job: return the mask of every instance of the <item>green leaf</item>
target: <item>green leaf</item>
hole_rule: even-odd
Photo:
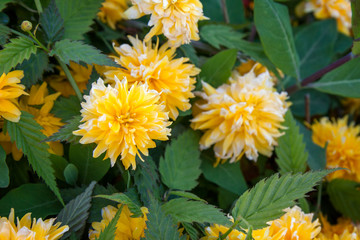
[[[197,240],[199,239],[198,232],[192,225],[193,224],[185,223],[181,223],[183,226],[186,232],[190,237],[191,240]]]
[[[9,38],[11,33],[10,28],[7,27],[7,26],[0,24],[0,46],[4,45],[7,41]]]
[[[184,236],[180,237],[176,226],[170,216],[165,213],[159,203],[155,199],[151,198],[150,199],[149,214],[147,215],[148,219],[147,223],[147,228],[145,231],[146,240],[184,240],[187,238]]]
[[[91,201],[92,197],[91,196],[96,182],[92,182],[86,189],[86,190],[68,203],[60,212],[57,217],[56,222],[61,222],[62,225],[69,225],[70,230],[63,235],[62,239],[66,239],[68,237],[73,233],[77,233],[79,238],[81,235],[86,223],[86,219],[88,218],[89,214],[89,210],[91,206]]]
[[[203,201],[194,201],[183,198],[176,198],[178,199],[173,199],[166,203],[162,205],[162,210],[167,214],[172,216],[176,222],[185,222],[190,223],[194,222],[203,223],[207,222],[208,223],[214,223],[224,225],[231,225],[230,221],[219,209],[212,205],[204,203]]]
[[[300,60],[300,73],[302,78],[306,78],[317,71],[330,64],[335,54],[334,49],[335,45],[338,35],[337,31],[336,22],[333,18],[329,20],[315,22],[303,28],[296,34],[295,39],[295,43],[296,47]]]
[[[200,166],[201,164],[199,146],[199,137],[193,130],[188,130],[180,135],[176,140],[172,140],[170,144],[166,148],[164,157],[160,157],[159,169],[163,183],[171,189],[190,190],[197,186],[197,180],[201,173]]]
[[[19,187],[11,190],[0,200],[0,216],[8,216],[11,208],[14,208],[16,216],[21,217],[30,212],[33,218],[45,218],[48,216],[55,215],[61,210],[62,206],[61,204],[51,190],[44,184],[24,184]]]
[[[64,171],[68,164],[69,164],[67,160],[63,157],[58,155],[51,154],[50,157],[51,163],[52,161],[52,166],[54,170],[54,173],[56,178],[61,180],[65,182]],[[65,199],[64,200],[66,203]]]
[[[211,159],[204,155],[202,156],[203,160],[202,163],[201,168],[206,179],[229,191],[238,195],[240,195],[248,189],[247,184],[242,174],[240,166],[240,162],[232,163],[227,162],[223,164],[219,164],[216,168],[210,161]]]
[[[122,193],[115,193],[111,195],[98,195],[94,197],[102,198],[114,201],[118,203],[119,203],[127,205],[132,214],[131,218],[132,217],[136,218],[138,217],[142,217],[143,215],[143,214],[139,206],[130,199],[126,194]]]
[[[352,16],[352,30],[354,35],[354,39],[356,39],[360,38],[360,14],[359,16],[360,8],[360,2],[357,0],[353,0],[352,2],[351,0]],[[352,53],[355,55],[359,55],[360,53],[360,42],[358,41],[354,41],[353,44]]]
[[[75,186],[78,178],[78,171],[77,167],[73,164],[71,164],[71,163],[67,165],[64,170],[64,175],[65,181],[69,184],[73,186]]]
[[[217,54],[205,62],[201,68],[200,79],[208,83],[215,88],[227,82],[231,74],[231,72],[235,63],[237,55],[237,50],[233,49],[229,49],[221,52]]]
[[[317,115],[326,115],[328,112],[330,108],[332,103],[331,99],[329,95],[315,90],[313,89],[308,89],[304,88],[304,89],[299,90],[292,94],[291,94],[290,98],[291,106],[291,110],[294,116],[298,116],[302,118],[305,118],[306,114],[305,107],[305,96],[308,95],[310,100],[309,104],[310,110],[310,116]]]
[[[92,72],[90,76],[90,80],[89,78],[88,82],[86,86],[86,89],[84,90],[83,95],[89,95],[90,89],[91,91],[92,84],[98,80],[101,77],[100,74],[96,71],[95,66],[92,70]]]
[[[115,232],[117,228],[117,224],[120,217],[122,211],[122,207],[120,207],[114,217],[100,234],[98,239],[97,237],[96,240],[114,240],[115,238]]]
[[[65,28],[64,38],[75,40],[83,39],[83,34],[91,30],[90,26],[93,22],[93,20],[98,12],[101,5],[101,1],[97,0],[56,0],[56,4],[63,19]]]
[[[317,82],[308,86],[323,92],[327,93],[341,96],[346,97],[360,98],[360,92],[357,90],[360,86],[360,68],[358,67],[360,63],[360,58],[355,58],[333,70],[325,75]]]
[[[13,68],[16,67],[17,64],[21,63],[25,60],[30,58],[31,54],[35,54],[37,50],[37,48],[32,41],[27,38],[23,37],[19,37],[21,38],[11,39],[9,44],[4,45],[4,49],[0,51],[0,72],[4,72],[6,73]]]
[[[72,119],[76,116],[80,115],[80,113],[81,107],[80,102],[76,96],[70,96],[69,98],[61,97],[58,98],[55,102],[52,111],[56,116],[60,118],[64,121],[68,121]]]
[[[326,175],[331,171],[320,171],[318,172],[310,172],[303,174],[294,174],[296,175],[287,174],[280,177],[276,174],[267,179],[262,180],[251,189],[247,191],[236,201],[234,209],[232,211],[232,216],[236,219],[244,219],[256,229],[258,229],[266,226],[266,222],[277,218],[283,215],[283,209],[293,206],[296,200],[305,196],[305,194],[312,190],[315,185]],[[245,228],[247,227],[243,220],[239,224]]]
[[[43,128],[34,120],[32,115],[22,110],[20,121],[17,123],[7,121],[7,129],[10,136],[12,142],[16,141],[16,145],[18,149],[22,149],[34,171],[36,172],[38,176],[42,178],[59,199],[62,204],[63,201],[56,183],[55,179],[54,170],[51,165],[50,157],[50,153],[48,152],[49,146],[44,141],[46,137],[39,131]]]
[[[101,53],[101,51],[92,46],[83,43],[79,41],[73,41],[67,39],[56,42],[54,48],[50,51],[50,56],[57,55],[60,59],[60,60],[67,64],[68,64],[72,61],[77,63],[82,62],[92,65],[94,64],[112,66],[119,66],[115,62],[105,55]]]
[[[180,50],[183,52],[186,57],[190,59],[190,60],[194,65],[199,66],[199,57],[197,55],[195,48],[190,44],[186,44],[181,46],[180,45]]]
[[[110,168],[110,160],[108,159],[104,160],[104,154],[97,158],[93,158],[93,154],[94,144],[88,144],[84,145],[80,144],[71,144],[69,151],[69,162],[73,164],[77,167],[79,171],[79,175],[78,179],[79,183],[88,184],[92,181],[98,181],[102,179]]]
[[[102,219],[101,213],[101,209],[109,205],[116,206],[115,202],[106,199],[100,198],[93,198],[92,200],[92,204],[90,210],[90,215],[87,221],[89,223],[96,222],[100,222]],[[119,191],[111,185],[109,183],[107,187],[97,184],[94,189],[93,194],[93,196],[100,195],[110,195],[117,192]]]
[[[244,22],[245,20],[245,14],[244,7],[242,1],[234,0],[227,0],[226,3],[227,10],[230,22],[230,23],[235,24],[240,24]],[[204,11],[204,15],[210,19],[212,21],[223,22],[225,21],[224,17],[224,13],[221,10],[221,5],[220,0],[208,0],[202,2]]]
[[[7,3],[11,2],[11,0],[0,0],[0,11],[4,9],[5,8]]]
[[[17,69],[25,71],[24,72],[24,78],[20,80],[25,86],[29,88],[31,86],[37,83],[41,80],[43,79],[43,75],[46,70],[48,69],[49,65],[49,60],[47,55],[45,52],[41,51],[36,54],[31,55],[29,59],[24,61],[16,67]]]
[[[303,172],[306,170],[308,157],[308,152],[305,150],[306,146],[303,140],[303,136],[300,132],[295,120],[292,115],[291,111],[288,111],[285,116],[285,121],[282,125],[287,128],[283,132],[285,134],[278,139],[278,145],[275,149],[277,156],[275,160],[279,167],[281,173],[294,173]]]
[[[178,191],[171,191],[170,190],[169,195],[173,195],[182,197],[193,200],[201,201],[205,202],[207,202],[196,195],[192,193],[188,192]]]
[[[328,183],[327,187],[327,191],[330,197],[330,199],[336,210],[337,210],[345,216],[351,218],[355,222],[360,221],[360,196],[359,183],[353,181],[342,179],[335,179]]]
[[[46,141],[64,141],[70,143],[78,143],[80,138],[79,136],[75,136],[73,133],[73,131],[78,130],[79,124],[80,126],[80,120],[83,118],[80,116],[76,116],[71,119],[67,121],[67,124],[60,128],[58,132],[54,133],[53,135],[46,139]]]
[[[300,79],[299,60],[295,47],[289,15],[287,7],[278,3],[276,3],[272,0],[255,0],[254,13],[254,18],[257,30],[259,34],[261,42],[264,48],[266,54],[275,65],[286,74]]]
[[[9,169],[6,163],[6,153],[2,147],[0,145],[0,188],[4,188],[8,187],[10,182],[9,173]]]
[[[55,0],[52,0],[48,6],[40,16],[40,25],[43,30],[44,30],[46,37],[47,43],[51,43],[61,39],[64,34],[64,21],[61,16],[59,10],[56,5]]]

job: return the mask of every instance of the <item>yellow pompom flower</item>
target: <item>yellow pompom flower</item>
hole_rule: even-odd
[[[337,22],[337,26],[338,30],[346,35],[351,35],[351,16],[352,18],[351,4],[350,0],[310,0],[305,2],[304,7],[304,12],[314,12],[315,17],[319,19],[335,18]]]
[[[67,97],[72,96],[70,95],[75,95],[75,92],[66,76],[64,72],[61,68],[58,68],[59,72],[59,75],[53,75],[49,76],[46,80],[49,84],[51,88],[52,88],[56,91],[61,93],[62,96]],[[69,69],[80,91],[83,92],[86,88],[92,72],[93,66],[89,65],[85,67],[79,64],[72,62],[70,62],[70,67]]]
[[[26,95],[28,93],[24,92],[25,86],[20,84],[21,80],[24,76],[23,71],[16,70],[18,71],[12,71],[7,74],[3,73],[0,77],[0,116],[12,122],[19,122],[21,113],[18,106],[18,102],[17,98],[22,95]]]
[[[112,29],[116,29],[116,23],[124,18],[124,13],[128,8],[128,0],[106,0],[106,1],[102,3],[102,7],[100,8],[100,12],[97,14],[99,18],[102,22],[107,23]]]
[[[151,14],[151,18],[148,25],[153,27],[152,28],[145,38],[146,42],[150,40],[153,36],[163,34],[168,38],[171,45],[176,47],[185,44],[190,43],[190,40],[199,40],[198,29],[197,25],[199,20],[207,19],[203,14],[203,6],[199,0],[173,0],[169,1],[145,0],[132,0],[133,6],[128,9],[125,13],[126,17],[130,19],[136,19],[146,15]]]
[[[61,223],[59,222],[54,224],[56,219],[52,218],[44,221],[40,218],[31,220],[31,213],[28,213],[21,218],[21,221],[18,217],[15,224],[14,217],[14,210],[12,208],[8,219],[3,216],[0,220],[0,239],[9,240],[42,240],[40,239],[55,240],[60,239],[63,235],[63,234],[69,230],[69,227],[66,225],[60,227]]]
[[[129,40],[133,46],[126,44],[114,48],[120,57],[113,57],[116,62],[122,66],[126,66],[126,69],[122,68],[109,68],[109,70],[104,72],[107,81],[113,83],[116,77],[119,79],[126,77],[130,85],[139,82],[147,83],[150,89],[155,90],[160,94],[160,102],[164,103],[171,119],[175,120],[179,114],[178,109],[185,111],[191,108],[191,104],[189,102],[189,98],[195,97],[191,91],[195,88],[195,76],[201,71],[192,64],[188,63],[189,58],[180,58],[174,59],[176,48],[168,48],[168,44],[165,44],[158,49],[158,45],[154,46],[150,42],[146,43],[129,36]]]
[[[9,137],[8,131],[5,135],[4,132],[0,132],[0,144],[6,153],[7,155],[11,153],[13,158],[15,161],[19,161],[22,157],[23,156],[23,152],[22,151],[17,149],[16,144],[15,142],[11,142],[10,135]]]
[[[326,117],[320,119],[320,121],[315,121],[311,127],[313,131],[312,140],[319,146],[323,147],[327,144],[326,150],[327,168],[346,168],[346,170],[339,170],[332,173],[327,176],[327,180],[331,180],[337,178],[342,178],[360,182],[360,139],[359,135],[360,131],[360,126],[356,126],[352,122],[348,127],[348,118],[347,116],[341,119],[331,121]]]
[[[206,235],[199,240],[218,240],[221,233],[223,236],[229,229],[230,228],[221,225],[215,224],[205,228],[205,233]],[[228,240],[243,240],[246,238],[246,234],[243,233],[235,229],[229,233],[225,239]]]
[[[218,164],[222,158],[224,162],[230,158],[230,162],[234,162],[238,160],[245,154],[248,159],[252,160],[256,160],[259,152],[266,156],[271,156],[274,146],[277,145],[277,138],[283,134],[278,130],[282,128],[281,124],[284,120],[284,116],[288,108],[288,104],[284,101],[287,99],[287,92],[277,93],[273,87],[273,83],[270,75],[268,71],[256,76],[253,70],[242,77],[237,71],[234,71],[229,84],[224,84],[216,89],[204,82],[203,85],[204,92],[199,94],[203,102],[198,102],[199,113],[193,112],[195,116],[192,120],[191,127],[196,130],[202,130],[206,133],[200,138],[200,145],[201,149],[206,149],[215,144],[214,149]]]
[[[119,219],[116,225],[115,236],[114,240],[139,240],[144,237],[144,230],[146,229],[146,225],[148,210],[146,207],[142,207],[141,210],[144,216],[136,218],[130,216],[132,215],[127,205],[123,205],[120,215]],[[115,216],[117,212],[121,206],[119,203],[118,208],[109,205],[102,209],[101,213],[103,219],[99,222],[92,222],[92,228],[89,232],[89,240],[95,240],[111,221]]]
[[[82,122],[85,122],[79,126],[79,130],[72,132],[76,135],[82,136],[80,143],[85,144],[96,142],[97,146],[93,153],[94,158],[98,157],[106,151],[105,159],[110,158],[113,167],[120,154],[121,160],[127,170],[131,164],[134,170],[136,167],[135,159],[136,155],[141,158],[140,152],[146,156],[148,155],[148,148],[154,148],[156,145],[153,140],[167,140],[170,133],[168,118],[168,114],[164,111],[165,106],[159,103],[160,96],[158,92],[149,89],[147,84],[137,83],[133,84],[129,89],[126,77],[121,81],[115,78],[115,86],[105,86],[104,81],[100,79],[92,85],[89,96],[84,96],[86,102],[82,102]]]
[[[337,224],[333,225],[332,225],[328,222],[326,218],[320,216],[322,225],[322,230],[318,237],[318,240],[360,240],[360,228],[352,223],[350,219],[340,218],[337,220]]]
[[[242,76],[248,73],[253,70],[256,76],[257,76],[269,70],[263,65],[262,64],[251,59],[250,59],[245,62],[242,62],[236,69],[241,76]],[[271,77],[274,82],[275,85],[278,79],[274,73],[269,71]],[[279,70],[278,71],[281,77],[283,77],[283,73]]]

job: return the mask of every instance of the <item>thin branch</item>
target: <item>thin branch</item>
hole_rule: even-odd
[[[224,17],[225,23],[229,24],[230,22],[229,14],[228,13],[227,9],[226,0],[221,0],[221,6]]]
[[[310,124],[311,124],[311,120],[310,107],[310,94],[305,94],[305,118],[307,123]]]

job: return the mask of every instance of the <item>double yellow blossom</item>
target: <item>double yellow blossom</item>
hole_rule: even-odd
[[[116,23],[124,18],[124,13],[128,8],[128,0],[106,0],[102,3],[102,7],[100,8],[100,12],[97,14],[99,18],[102,22],[107,23],[112,29],[116,29]]]

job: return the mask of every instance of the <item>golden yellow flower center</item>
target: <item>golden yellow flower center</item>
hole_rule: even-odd
[[[122,114],[118,116],[115,117],[116,120],[121,124],[125,124],[127,127],[127,123],[131,123],[134,122],[134,118],[136,118],[136,113],[131,113],[131,115],[128,111],[126,114]]]

